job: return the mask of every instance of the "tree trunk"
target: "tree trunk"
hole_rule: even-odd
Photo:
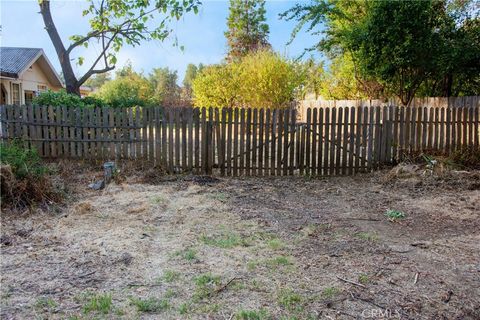
[[[65,81],[66,91],[73,94],[80,96],[80,86],[72,68],[70,59],[69,54],[65,48],[54,23],[51,15],[50,8],[50,0],[39,0],[40,12],[41,16],[42,15],[45,27],[55,49],[61,66]]]

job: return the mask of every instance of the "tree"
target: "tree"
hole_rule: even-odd
[[[250,54],[237,61],[226,64],[210,66],[206,67],[196,78],[193,82],[194,103],[198,106],[268,108],[280,108],[287,107],[297,93],[303,79],[303,74],[297,65],[281,56],[268,50],[262,50]]]
[[[479,91],[480,77],[480,32],[479,11],[473,0],[422,0],[400,1],[380,1],[318,0],[308,4],[298,4],[281,15],[285,18],[298,20],[298,24],[293,31],[292,38],[307,25],[307,31],[320,36],[319,42],[306,50],[322,50],[332,59],[343,56],[352,60],[354,77],[364,94],[371,98],[377,98],[389,94],[396,94],[404,104],[408,105],[417,93],[433,95],[471,94]]]
[[[266,23],[265,0],[230,0],[229,15],[227,19],[227,25],[228,29],[225,33],[227,40],[228,49],[227,60],[232,61],[236,60],[246,55],[250,52],[270,46],[268,42],[269,27]]]
[[[155,102],[153,98],[153,90],[149,81],[141,74],[134,71],[130,63],[118,71],[114,80],[105,83],[94,95],[94,97],[102,99],[104,102],[113,107],[123,107],[146,106],[154,104]]]
[[[195,106],[202,107],[234,107],[239,105],[239,91],[240,85],[239,80],[238,65],[232,63],[230,64],[223,64],[207,66],[203,69],[193,81],[192,86]]]
[[[180,99],[180,89],[177,83],[177,71],[173,71],[168,68],[154,68],[149,76],[149,80],[152,86],[153,90],[153,97],[155,101],[163,106],[178,106]]]
[[[112,80],[109,72],[107,72],[105,73],[97,74],[89,78],[84,84],[85,85],[95,90],[98,89],[107,82]]]
[[[120,0],[88,0],[89,5],[82,15],[89,18],[90,29],[86,34],[70,36],[71,42],[67,47],[63,42],[59,33],[54,23],[50,8],[50,0],[39,0],[40,12],[43,18],[45,28],[55,48],[63,72],[67,92],[79,95],[79,88],[91,75],[104,73],[115,69],[116,55],[125,44],[133,46],[138,45],[145,40],[165,40],[172,32],[169,23],[174,19],[178,20],[186,13],[191,11],[198,12],[199,0]],[[82,47],[87,47],[93,42],[100,44],[101,50],[84,75],[78,78],[75,74],[72,65],[73,50]],[[77,63],[81,66],[84,62],[84,57],[77,57]]]
[[[191,100],[193,96],[192,86],[193,82],[197,76],[203,69],[204,67],[202,63],[201,63],[197,66],[191,63],[187,65],[187,67],[186,72],[182,83],[183,85],[183,95],[185,100]]]

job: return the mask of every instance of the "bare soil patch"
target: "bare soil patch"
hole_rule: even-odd
[[[480,171],[446,172],[439,174],[424,173],[418,168],[396,169],[351,177],[308,178],[304,177],[213,179],[208,177],[150,178],[156,184],[146,184],[143,179],[130,178],[111,184],[103,191],[91,191],[84,188],[96,173],[75,171],[76,200],[57,211],[16,214],[6,212],[2,213],[1,270],[1,319],[89,319],[93,318],[124,319],[325,319],[399,318],[404,319],[480,319]],[[389,209],[405,213],[405,218],[393,220],[384,215]]]

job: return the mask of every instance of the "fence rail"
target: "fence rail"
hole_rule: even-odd
[[[304,122],[297,122],[296,110],[189,108],[163,108],[159,107],[119,109],[102,108],[92,109],[28,106],[0,106],[2,140],[20,138],[38,150],[41,156],[47,158],[66,158],[92,160],[116,160],[131,159],[139,161],[147,161],[172,173],[187,172],[238,176],[243,175],[291,175],[295,174],[342,175],[375,170],[383,165],[400,161],[406,153],[436,150],[447,154],[459,149],[469,147],[479,148],[479,107],[449,107],[445,108],[385,106],[381,107],[334,107],[306,109]]]

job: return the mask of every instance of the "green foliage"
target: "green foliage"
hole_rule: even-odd
[[[93,97],[88,97],[82,98],[77,95],[68,93],[64,90],[62,90],[55,92],[49,90],[45,92],[41,92],[38,96],[34,97],[33,102],[34,105],[47,106],[62,106],[72,108],[76,107],[80,108],[99,107],[104,107],[106,106],[105,102],[100,99]]]
[[[360,97],[380,98],[393,94],[397,95],[405,105],[417,94],[434,96],[467,95],[477,95],[480,89],[480,12],[472,0],[462,1],[433,0],[383,1],[316,0],[310,3],[299,3],[281,15],[285,19],[299,22],[292,33],[292,39],[304,28],[311,33],[319,36],[319,41],[305,50],[320,50],[332,59],[331,79],[323,87],[329,90],[321,94],[327,98],[358,98],[358,94],[349,94],[349,87],[360,91]],[[345,65],[344,74],[334,69],[336,60],[342,62],[351,61],[351,66]],[[335,92],[335,83],[346,84],[341,86],[342,90]]]
[[[166,299],[159,299],[152,297],[147,299],[132,298],[130,299],[131,303],[131,304],[135,306],[139,312],[152,313],[157,313],[165,310],[170,308],[170,304],[168,300]]]
[[[43,165],[42,161],[37,152],[36,149],[26,147],[22,141],[17,140],[10,143],[6,143],[4,142],[0,143],[0,162],[1,164],[10,166],[14,175],[18,179],[22,179],[28,176],[37,177],[43,176],[47,172],[47,168]]]
[[[303,297],[299,294],[290,289],[284,289],[279,293],[278,298],[278,303],[285,308],[290,311],[301,311],[303,308]]]
[[[90,296],[86,304],[84,305],[83,310],[84,313],[87,314],[91,312],[97,312],[103,314],[108,314],[112,309],[113,304],[112,302],[112,298],[111,294],[97,294],[99,295],[94,295]]]
[[[337,295],[340,291],[335,287],[326,287],[328,288],[324,288],[322,292],[322,297],[327,299],[332,298]]]
[[[190,63],[187,66],[184,78],[182,83],[183,85],[183,98],[191,102],[193,98],[193,82],[196,78],[199,73],[203,70],[204,66],[201,62],[198,66]]]
[[[359,283],[363,284],[367,284],[370,280],[369,276],[366,274],[360,274],[358,277],[358,279]]]
[[[228,48],[227,61],[234,61],[243,57],[250,53],[266,47],[270,47],[268,40],[269,28],[266,22],[265,0],[252,0],[248,1],[240,0],[230,0],[229,15],[227,19],[227,25],[228,29],[225,33],[227,40]]]
[[[130,64],[129,64],[117,72],[117,77],[113,80],[105,83],[94,95],[95,97],[99,98],[112,107],[124,107],[149,106],[154,103],[153,92],[154,92],[150,83],[142,74],[135,72]]]
[[[99,88],[107,82],[112,80],[109,72],[108,72],[106,73],[97,74],[89,78],[84,84],[84,85],[89,87],[93,89],[97,89]]]
[[[177,84],[177,71],[172,71],[167,67],[165,68],[154,68],[150,74],[148,79],[151,84],[153,91],[153,100],[158,103],[162,106],[178,106],[180,102],[180,89]]]
[[[402,212],[397,210],[386,210],[388,211],[384,214],[391,220],[395,220],[402,219],[406,217],[405,213]]]
[[[270,319],[270,317],[266,309],[261,309],[259,310],[241,310],[236,313],[235,318],[235,319],[240,320],[261,320]]]
[[[277,256],[277,257],[267,260],[267,265],[271,267],[275,267],[291,265],[292,263],[288,257],[282,256]]]
[[[196,288],[194,296],[194,300],[200,300],[205,298],[209,296],[221,283],[221,277],[210,273],[204,273],[194,278],[194,282],[196,286]]]
[[[328,71],[324,76],[323,80],[320,84],[320,88],[319,92],[322,98],[331,100],[348,99],[359,99],[366,98],[365,93],[360,89],[360,84],[355,77],[355,67],[350,55],[349,54],[345,54],[333,58]]]
[[[166,270],[163,274],[162,278],[165,282],[170,283],[175,281],[180,277],[180,273],[176,271],[168,270]]]
[[[302,82],[303,73],[300,67],[296,64],[271,51],[259,51],[248,55],[238,61],[226,64],[206,67],[193,82],[194,100],[196,106],[230,107],[279,108],[286,107],[294,99],[296,91]]]
[[[230,232],[226,232],[219,235],[213,235],[211,236],[203,235],[199,238],[204,244],[217,247],[226,249],[231,248],[238,246],[246,246],[248,245],[247,241],[240,236],[236,234]]]

